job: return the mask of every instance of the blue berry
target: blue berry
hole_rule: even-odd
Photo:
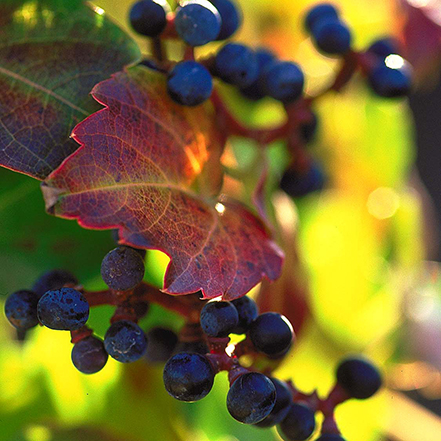
[[[368,48],[367,52],[372,53],[383,59],[392,54],[399,54],[398,47],[398,42],[394,39],[390,37],[379,39],[373,42]]]
[[[176,31],[183,41],[192,46],[201,46],[215,40],[218,36],[221,29],[221,19],[218,11],[208,0],[191,0],[186,2],[177,12],[175,18],[175,23]]]
[[[221,25],[221,29],[219,34],[216,40],[224,40],[232,36],[238,29],[241,23],[242,18],[238,9],[236,5],[232,1],[228,0],[210,0],[210,1],[218,11],[220,15],[222,24]]]
[[[261,421],[270,414],[275,405],[276,399],[276,391],[274,386],[268,377],[260,373],[253,372],[243,374],[236,379],[230,388],[227,397],[227,407],[230,414],[237,420],[246,424],[255,424]]]
[[[321,3],[311,8],[308,12],[305,18],[305,26],[308,31],[311,32],[314,26],[320,21],[324,19],[333,19],[337,20],[339,15],[337,10],[332,4],[326,3]]]
[[[179,104],[189,106],[195,106],[200,104],[207,100],[210,96],[212,91],[213,85],[211,76],[208,70],[202,65],[194,61],[184,61],[177,64],[170,73],[167,80],[167,89],[170,96],[173,100]]]
[[[368,76],[369,85],[378,96],[389,98],[406,96],[410,93],[412,82],[410,69],[408,68],[406,64],[398,68],[391,68],[382,62],[378,66],[374,68]]]
[[[375,394],[382,385],[382,381],[381,376],[377,368],[367,360],[362,358],[348,358],[339,364],[336,375],[338,384],[353,398],[364,399],[368,398]]]
[[[38,296],[35,292],[28,290],[21,290],[13,293],[7,298],[5,305],[5,315],[11,324],[18,329],[25,330],[33,327],[38,324],[37,311]]]
[[[238,324],[239,319],[237,310],[233,304],[227,301],[213,301],[205,304],[201,311],[200,318],[200,324],[205,334],[211,337],[227,337]]]
[[[302,173],[293,169],[288,169],[284,172],[279,185],[281,189],[291,197],[301,197],[313,192],[321,190],[324,186],[325,180],[324,176],[320,168],[316,164],[312,164],[308,171]]]
[[[46,292],[50,290],[58,289],[62,288],[66,284],[71,284],[76,285],[79,283],[77,277],[70,272],[66,270],[60,269],[56,269],[47,272],[40,276],[34,284],[32,290],[40,297]]]
[[[323,434],[315,441],[346,441],[341,435],[335,434]]]
[[[159,327],[155,327],[147,332],[147,338],[148,344],[145,356],[148,361],[152,363],[159,363],[166,362],[171,357],[178,342],[178,337],[175,332],[169,329]]]
[[[191,402],[199,400],[205,397],[211,391],[214,381],[215,373],[208,359],[204,355],[188,352],[183,352],[175,355],[166,363],[163,373],[164,384],[167,391],[171,396],[179,400],[184,401]]]
[[[71,356],[74,366],[81,372],[87,374],[95,373],[101,370],[105,365],[109,356],[106,351],[102,340],[94,336],[90,336],[81,340],[74,345]]]
[[[304,84],[304,75],[300,68],[296,63],[284,61],[275,61],[266,67],[262,77],[267,94],[277,100],[287,103],[294,101],[300,97],[302,93]]]
[[[318,49],[326,54],[335,55],[339,55],[344,54],[349,51],[351,44],[352,37],[348,27],[342,21],[331,19],[333,20],[326,20],[320,21],[312,28],[312,35],[315,43]]]
[[[258,66],[258,77],[253,83],[246,87],[241,89],[241,93],[246,97],[252,100],[258,100],[262,98],[266,95],[264,84],[262,80],[262,75],[268,65],[275,60],[274,54],[269,51],[265,49],[257,49],[255,52],[257,58]]]
[[[39,320],[42,324],[51,329],[60,330],[75,330],[80,328],[86,323],[89,316],[89,306],[87,301],[83,295],[78,291],[72,288],[60,288],[62,289],[48,291],[38,300],[37,312]]]
[[[242,44],[234,43],[228,43],[221,48],[221,50],[215,55],[214,68],[216,75],[224,81],[235,85],[241,88],[246,87],[251,84],[257,79],[259,72],[259,67],[256,54],[250,49]]]
[[[104,258],[101,265],[101,275],[104,281],[111,289],[124,291],[127,290],[132,289],[142,281],[145,269],[143,259],[139,253],[132,248],[124,246],[119,246],[107,254]]]
[[[303,441],[310,437],[314,431],[315,427],[315,418],[314,413],[307,405],[300,403],[293,403],[289,409],[287,414],[278,427],[278,432],[285,441]]]
[[[105,335],[104,342],[105,350],[111,357],[120,362],[125,363],[134,362],[143,356],[147,348],[147,340],[143,330],[135,323],[127,320],[121,320],[112,324],[108,329]]]
[[[290,346],[294,337],[294,333],[291,325],[287,318],[280,314],[273,312],[268,312],[260,315],[252,322],[249,328],[249,336],[256,349],[271,357],[285,352]]]
[[[286,416],[289,410],[292,403],[292,393],[287,384],[286,383],[275,378],[269,378],[275,387],[276,391],[276,402],[274,407],[269,415],[260,422],[255,425],[262,428],[270,427],[280,423]]]
[[[238,325],[233,329],[232,333],[237,334],[242,334],[248,331],[248,329],[253,320],[257,318],[258,314],[258,310],[256,302],[248,296],[244,296],[230,302],[235,306],[238,313]]]
[[[166,0],[140,0],[131,7],[129,18],[132,28],[138,33],[145,36],[154,37],[162,33],[166,26],[166,16],[169,11],[170,13],[170,8]]]

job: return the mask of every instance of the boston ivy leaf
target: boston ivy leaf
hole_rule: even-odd
[[[92,9],[80,0],[1,0],[0,5],[0,102],[0,165],[42,180],[79,146],[69,136],[74,126],[97,109],[97,105],[89,95],[93,86],[128,64],[140,58],[139,49],[134,41],[107,18],[99,8]]]
[[[86,228],[119,228],[121,241],[134,246],[161,250],[171,258],[164,282],[164,291],[171,294],[185,294],[201,290],[207,299],[223,294],[226,299],[236,298],[246,293],[265,276],[272,280],[279,276],[283,259],[281,251],[271,240],[262,222],[239,203],[223,199],[217,201],[209,200],[194,191],[194,184],[208,163],[213,170],[212,158],[218,158],[221,145],[212,143],[215,131],[206,107],[186,108],[173,103],[167,98],[164,77],[140,66],[118,74],[96,86],[92,92],[93,96],[106,107],[88,118],[76,127],[72,135],[82,146],[61,165],[42,185],[48,211],[62,217],[75,219]]]

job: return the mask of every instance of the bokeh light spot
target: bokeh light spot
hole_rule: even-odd
[[[378,219],[386,219],[392,217],[396,212],[400,205],[400,198],[396,191],[391,188],[385,187],[380,187],[370,193],[367,203],[368,212],[373,216]]]
[[[32,425],[25,429],[25,437],[27,441],[50,441],[52,437],[50,429],[44,426],[40,425]]]

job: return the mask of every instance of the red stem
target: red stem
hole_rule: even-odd
[[[154,303],[159,305],[184,317],[193,322],[198,322],[200,309],[203,307],[204,303],[200,301],[198,294],[179,296],[173,296],[162,292],[157,288],[143,282],[135,288],[133,292],[129,296],[128,292],[118,292],[113,290],[109,290],[92,292],[83,290],[83,294],[88,302],[90,306],[107,305],[118,305],[125,304],[126,306],[142,302]]]
[[[250,338],[248,336],[243,340],[241,341],[236,345],[233,353],[235,357],[240,357],[243,355],[249,355],[255,353],[256,353],[256,349],[254,347],[253,343],[252,343]]]
[[[230,341],[230,337],[221,338],[207,337],[208,345],[209,343],[210,353],[213,354],[225,355],[225,351]]]
[[[339,429],[335,420],[335,417],[333,413],[326,415],[322,424],[321,430],[321,434],[333,434],[340,435],[341,433]]]
[[[184,60],[189,61],[193,61],[195,60],[194,47],[187,45],[186,45],[183,57]]]
[[[158,37],[153,37],[151,40],[151,46],[152,54],[156,61],[160,62],[161,63],[166,60],[167,60],[167,56],[165,52],[165,48],[163,44],[163,39],[162,41],[161,37],[157,36]]]
[[[89,291],[83,291],[83,294],[87,301],[90,307],[98,306],[103,305],[117,305],[117,298],[114,291],[110,290],[105,290],[101,291],[97,291],[93,292]]]
[[[346,54],[343,60],[342,64],[339,71],[336,76],[333,83],[327,88],[321,92],[314,96],[307,98],[307,101],[311,102],[315,101],[331,91],[340,92],[343,87],[348,83],[356,71],[360,66],[360,58],[359,53],[351,51]]]
[[[178,39],[179,37],[176,31],[175,25],[174,20],[175,22],[175,16],[174,12],[171,12],[167,14],[167,21],[166,26],[160,37],[164,39]]]
[[[71,331],[71,343],[75,344],[81,340],[88,337],[93,334],[93,330],[87,327],[88,326],[83,326],[83,327],[77,330]]]
[[[351,398],[347,393],[340,385],[336,384],[329,394],[327,398],[321,401],[320,404],[319,409],[325,416],[333,414],[334,410],[336,406]]]

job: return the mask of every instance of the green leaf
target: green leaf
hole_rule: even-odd
[[[140,58],[139,48],[131,38],[108,19],[101,8],[90,6],[79,0],[41,0],[21,1],[3,0],[0,6],[0,87],[2,91],[0,98],[0,165],[42,180],[61,163],[66,157],[77,149],[77,144],[69,138],[72,128],[80,121],[99,108],[89,94],[94,85]]]
[[[112,240],[110,232],[88,231],[73,223],[47,215],[44,210],[44,205],[38,183],[22,175],[0,168],[0,232],[0,265],[2,269],[0,280],[0,295],[5,295],[15,290],[32,286],[35,280],[42,272],[55,268],[65,268],[74,272],[80,279],[83,284],[99,274],[100,263],[105,254],[115,246]]]

